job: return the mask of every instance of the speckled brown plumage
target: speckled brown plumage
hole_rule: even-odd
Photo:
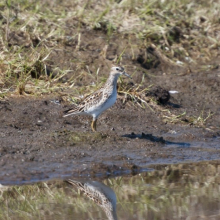
[[[63,117],[69,116],[72,115],[90,115],[94,118],[93,119],[91,126],[93,131],[96,131],[96,122],[99,115],[104,111],[109,108],[115,103],[117,96],[117,80],[120,75],[124,75],[130,77],[127,73],[126,74],[123,67],[112,67],[111,70],[109,77],[106,82],[104,86],[92,94],[86,97],[76,106],[64,112],[65,115]]]

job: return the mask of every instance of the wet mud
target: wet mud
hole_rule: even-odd
[[[48,73],[52,78],[56,76],[56,67],[65,70],[71,70],[64,77],[60,78],[59,83],[67,83],[69,78],[74,78],[75,85],[61,92],[57,91],[49,95],[39,96],[34,94],[26,88],[25,95],[15,94],[0,100],[0,164],[1,168],[0,183],[18,183],[49,179],[58,177],[63,178],[70,176],[105,176],[136,172],[153,164],[160,164],[190,162],[206,160],[215,160],[220,158],[220,79],[219,58],[212,59],[209,64],[216,68],[208,68],[208,63],[202,64],[188,70],[180,68],[169,68],[158,61],[157,65],[145,66],[145,60],[146,49],[141,48],[141,43],[134,35],[114,34],[109,38],[104,30],[91,30],[81,27],[81,42],[79,46],[76,41],[70,42],[60,41],[51,52],[46,64]],[[141,107],[139,103],[131,99],[125,99],[124,94],[119,94],[116,104],[100,116],[97,125],[98,132],[93,133],[90,126],[91,118],[82,116],[78,116],[63,118],[62,113],[69,104],[63,100],[63,94],[72,95],[76,97],[82,87],[94,84],[99,84],[102,78],[107,78],[110,67],[115,59],[123,52],[120,63],[125,67],[127,73],[132,75],[133,79],[124,79],[128,87],[134,85],[141,85],[142,89],[151,88],[143,95],[149,97],[149,101],[145,103],[145,109]],[[73,25],[69,25],[65,34],[69,36],[75,35],[77,28]],[[129,49],[128,44],[136,45],[133,49]],[[73,24],[74,20],[70,19],[67,24]],[[108,48],[104,51],[106,42],[108,42]],[[85,66],[84,71],[78,66]],[[31,77],[42,79],[37,75]]]
[[[58,94],[37,98],[20,96],[12,97],[0,101],[0,163],[1,169],[0,182],[9,184],[35,181],[56,178],[61,178],[81,176],[111,176],[138,172],[152,164],[160,164],[190,162],[209,160],[216,160],[220,158],[220,135],[219,131],[220,119],[220,71],[216,70],[212,72],[199,72],[183,75],[165,75],[159,71],[152,76],[148,75],[145,85],[155,84],[169,91],[175,89],[178,93],[172,94],[167,104],[163,105],[150,101],[144,110],[132,101],[123,102],[123,96],[119,94],[116,104],[100,116],[97,125],[97,133],[92,132],[90,127],[91,117],[78,116],[63,118],[62,113],[67,105]],[[203,120],[210,114],[212,115],[205,121]],[[170,115],[164,114],[168,111]]]

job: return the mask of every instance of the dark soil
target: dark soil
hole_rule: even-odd
[[[65,103],[56,101],[61,99],[59,94],[35,98],[31,96],[16,96],[8,98],[0,102],[0,162],[1,168],[0,183],[15,183],[28,182],[52,178],[64,178],[68,176],[107,175],[115,175],[126,172],[136,172],[150,164],[167,163],[177,163],[181,162],[219,159],[220,155],[219,133],[220,129],[220,70],[199,71],[195,69],[190,72],[185,71],[179,73],[178,69],[170,74],[158,65],[157,68],[146,70],[140,61],[132,59],[132,54],[128,50],[123,57],[123,63],[128,74],[136,73],[131,82],[139,84],[143,76],[145,76],[144,88],[153,84],[152,93],[159,92],[161,87],[167,91],[176,90],[178,94],[172,94],[168,102],[169,97],[165,96],[165,105],[149,102],[145,109],[140,108],[137,103],[130,101],[123,103],[123,96],[119,96],[116,104],[100,116],[98,123],[98,133],[93,133],[90,128],[91,118],[80,116],[62,118]],[[51,54],[50,59],[53,63],[52,67],[56,65],[68,69],[76,69],[76,63],[72,62],[74,59],[81,60],[89,67],[93,75],[99,66],[101,76],[106,76],[113,58],[122,51],[128,41],[126,37],[113,36],[110,40],[106,59],[99,56],[106,43],[106,36],[100,31],[84,31],[81,38],[82,44],[78,51],[73,50],[74,45],[61,43],[59,47]],[[92,78],[85,77],[76,83],[77,88],[92,83]],[[155,100],[160,101],[157,94],[150,94]],[[64,84],[71,73],[61,80]],[[136,48],[133,53],[141,53]],[[75,92],[75,86],[71,92],[71,88],[68,93]],[[203,122],[209,114],[214,114]],[[133,39],[128,40],[132,43]]]
[[[198,117],[204,110],[204,118],[209,110],[215,114],[209,118],[203,127],[191,124],[184,118],[176,123],[165,122],[160,110],[152,112],[150,108],[142,109],[131,102],[123,104],[120,95],[116,104],[100,116],[98,123],[98,133],[92,133],[90,126],[91,118],[80,116],[62,118],[62,112],[64,108],[62,103],[56,102],[59,98],[50,96],[41,98],[18,97],[9,99],[0,103],[0,134],[1,138],[0,157],[1,170],[0,179],[1,183],[26,182],[56,177],[97,175],[114,175],[129,171],[136,172],[141,167],[146,167],[150,164],[165,163],[176,163],[189,161],[212,160],[219,159],[220,153],[219,147],[220,101],[220,85],[219,71],[204,73],[195,73],[183,76],[173,75],[163,75],[157,74],[153,77],[148,77],[149,84],[153,83],[165,87],[169,90],[179,90],[178,94],[172,95],[170,102],[165,106],[157,106],[164,110],[168,110],[177,115],[187,111],[187,117],[192,116]]]

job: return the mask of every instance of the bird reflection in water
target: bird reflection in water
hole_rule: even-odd
[[[117,201],[115,193],[111,188],[102,183],[95,181],[87,181],[81,182],[69,179],[65,181],[74,186],[82,192],[83,192],[85,196],[86,196],[92,200],[99,206],[101,207],[106,214],[108,219],[109,220],[117,220],[116,205]]]

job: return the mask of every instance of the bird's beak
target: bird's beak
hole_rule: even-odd
[[[132,77],[128,74],[125,72],[122,74],[132,79]]]

